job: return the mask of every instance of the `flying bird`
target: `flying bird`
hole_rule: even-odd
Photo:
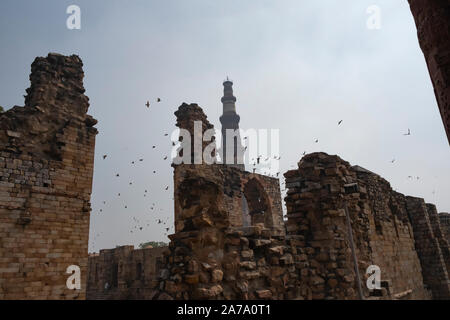
[[[402,135],[408,136],[411,135],[410,129],[408,127],[408,133]]]
[[[161,102],[161,99],[159,98],[157,98],[157,102]]]
[[[339,126],[343,121],[344,120],[340,120],[338,123]]]
[[[144,104],[148,107],[146,108],[149,108],[150,104],[148,100],[146,104]]]
[[[315,143],[318,143],[320,141],[317,139],[316,138]]]
[[[107,157],[107,155],[103,155],[103,159],[106,159]]]

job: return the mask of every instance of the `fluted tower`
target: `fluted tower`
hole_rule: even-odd
[[[220,119],[222,126],[222,162],[228,165],[234,166],[243,170],[246,170],[243,161],[243,148],[241,142],[239,131],[239,126],[240,116],[236,112],[236,98],[233,94],[233,82],[228,79],[223,82],[224,90],[224,95],[221,99],[223,106],[223,113]],[[236,130],[232,141],[227,141],[227,135],[226,130],[228,129]],[[232,150],[233,154],[232,161],[226,161],[227,157],[227,150]]]

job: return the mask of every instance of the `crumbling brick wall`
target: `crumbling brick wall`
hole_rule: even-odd
[[[167,251],[167,247],[148,248],[135,250],[133,246],[123,246],[113,249],[100,250],[99,254],[91,255],[89,258],[88,268],[87,299],[92,300],[103,300],[152,299],[159,284],[157,280],[161,267],[163,253]]]
[[[86,114],[89,106],[88,98],[84,95],[82,61],[76,56],[68,57],[56,54],[50,54],[45,58],[36,58],[32,65],[30,79],[31,85],[27,92],[24,108],[16,106],[0,115],[0,299],[84,299],[86,287],[90,202],[93,170],[95,137],[98,131],[93,127],[97,121]],[[65,270],[71,265],[78,265],[81,270],[81,290],[68,290],[65,282],[69,276]]]
[[[361,287],[361,293],[364,298],[370,298],[375,295],[382,295],[382,298],[396,299],[400,298],[419,299],[429,298],[429,294],[424,287],[419,259],[415,247],[415,243],[411,225],[406,210],[405,197],[393,191],[387,181],[369,171],[357,166],[352,167],[337,156],[329,156],[323,153],[315,153],[303,157],[299,164],[299,169],[286,172],[286,185],[289,189],[286,201],[288,213],[287,229],[289,234],[297,236],[297,250],[305,253],[302,259],[300,282],[309,283],[313,297],[320,298],[359,299],[360,293],[356,271],[358,268]],[[373,264],[381,268],[382,292],[368,290],[366,283],[366,269]],[[355,266],[351,242],[353,238],[357,267]],[[353,232],[350,238],[349,223]]]
[[[270,204],[282,202],[274,201],[279,194],[268,195],[273,184],[255,184],[270,178],[245,172],[229,166],[217,165],[174,165],[176,233],[170,236],[171,242],[165,258],[165,266],[160,275],[160,291],[154,298],[162,299],[360,299],[358,280],[350,243],[349,222],[351,226],[361,286],[361,293],[364,298],[399,299],[428,299],[431,295],[424,285],[420,260],[416,251],[413,230],[408,215],[405,196],[393,191],[388,182],[377,175],[357,166],[352,167],[338,157],[320,153],[315,153],[304,157],[299,164],[299,168],[285,173],[287,190],[286,203],[288,220],[286,226],[287,235],[274,229],[265,219],[252,219],[253,226],[243,227],[241,221],[242,212],[241,197],[251,198],[253,193],[261,190],[267,194],[259,197],[255,205],[249,201],[250,212],[266,211],[264,197],[271,199]],[[369,290],[366,286],[366,268],[371,265],[378,265],[382,272],[382,290]],[[245,190],[245,185],[250,182],[251,190]],[[283,226],[282,215],[277,223]],[[350,216],[347,220],[346,208]]]
[[[280,190],[277,179],[247,172],[234,167],[220,164],[206,165],[179,164],[174,166],[175,233],[169,236],[171,241],[161,260],[161,269],[146,298],[163,299],[423,299],[446,297],[443,288],[446,281],[444,259],[431,256],[442,246],[446,243],[440,235],[437,215],[428,222],[427,228],[423,229],[424,214],[411,205],[411,199],[392,190],[388,182],[372,172],[325,153],[315,153],[303,157],[298,168],[285,174],[288,191],[285,199],[288,219],[286,225],[282,219]],[[178,119],[178,123],[192,131],[189,120],[206,118],[198,105],[183,105],[183,112],[176,112],[177,116],[187,115],[185,119]],[[381,288],[368,290],[366,269],[374,264],[381,269]],[[243,226],[243,196],[247,200],[252,226]],[[122,254],[115,264],[130,260],[129,254]],[[423,204],[422,208],[431,212],[435,206]],[[431,280],[431,272],[438,269],[438,273]],[[201,129],[212,128],[207,122]]]
[[[435,229],[438,228],[435,219],[431,218],[424,200],[420,198],[411,197],[407,197],[407,208],[414,232],[414,236],[416,243],[416,249],[420,259],[423,273],[424,283],[428,286],[432,293],[434,299],[450,299],[450,285],[446,263],[443,252],[440,245],[440,240],[441,232],[435,235],[433,231],[433,224]],[[445,247],[444,252],[446,252]]]
[[[221,202],[217,206],[223,206],[226,217],[222,222],[228,226],[239,227],[243,225],[244,202],[248,205],[254,223],[262,223],[276,234],[284,234],[284,228],[280,189],[278,179],[248,172],[227,165],[217,164],[210,165],[204,164],[200,165],[188,164],[174,164],[175,214],[175,232],[189,230],[196,223],[202,224],[200,214],[193,210],[199,210],[198,203],[205,206]],[[175,113],[177,117],[177,126],[188,131],[191,137],[191,144],[194,140],[194,121],[201,121],[202,134],[209,129],[213,129],[202,109],[196,104],[182,104]],[[209,143],[203,141],[197,153],[203,154]],[[194,158],[194,148],[191,147],[191,158]],[[217,210],[217,208],[211,208],[208,210]],[[182,146],[179,153],[184,151]]]
[[[443,259],[446,266],[448,275],[450,276],[449,271],[450,273],[450,250],[449,245],[446,234],[441,225],[438,213],[435,204],[426,203],[427,210],[432,228],[433,234],[437,239],[441,250]]]
[[[408,0],[410,5],[411,11],[414,17],[417,29],[419,43],[425,57],[441,116],[448,139],[450,144],[450,2],[447,0]]]

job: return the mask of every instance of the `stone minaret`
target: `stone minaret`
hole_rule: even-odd
[[[233,82],[228,79],[223,82],[224,90],[224,95],[221,99],[223,106],[223,113],[220,119],[222,126],[222,163],[230,165],[245,170],[245,167],[243,161],[243,148],[241,142],[239,131],[239,126],[240,116],[236,112],[236,104],[235,106],[236,99],[233,95],[233,90],[232,88]],[[227,141],[226,132],[227,129],[237,130],[234,137],[234,141]],[[227,155],[226,150],[233,150],[233,163],[226,162]],[[227,148],[226,149],[227,144],[232,144]]]

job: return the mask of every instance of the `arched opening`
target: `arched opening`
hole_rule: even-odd
[[[248,208],[248,214],[250,215],[251,225],[262,223],[267,228],[271,228],[273,225],[272,217],[269,199],[262,185],[256,178],[252,178],[245,184],[244,189],[244,194]],[[244,212],[245,215],[245,209]]]

